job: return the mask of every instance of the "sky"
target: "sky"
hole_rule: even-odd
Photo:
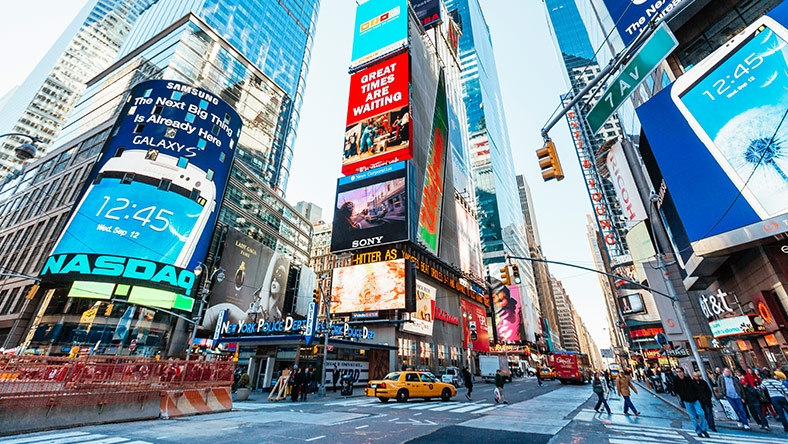
[[[516,172],[524,175],[531,188],[544,254],[549,259],[593,267],[593,260],[586,234],[586,217],[592,210],[566,123],[560,121],[550,133],[557,147],[566,178],[560,182],[542,180],[535,151],[542,146],[540,130],[559,103],[559,96],[568,89],[549,31],[543,3],[537,0],[480,0],[491,34]],[[340,176],[341,158],[349,84],[348,67],[352,40],[352,19],[356,2],[352,0],[323,0],[318,22],[286,198],[290,202],[311,201],[323,208],[323,219],[330,220],[335,197],[336,179]],[[25,45],[7,44],[0,46],[0,60],[8,61],[0,72],[0,96],[23,81],[87,0],[37,0],[30,2],[4,2],[0,26],[0,42],[18,42],[23,35]],[[580,315],[600,348],[609,347],[603,298],[597,275],[567,267],[551,266],[550,270],[564,285]]]

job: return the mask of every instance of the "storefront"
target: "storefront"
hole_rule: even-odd
[[[767,350],[762,350],[761,343],[765,344],[766,329],[759,315],[744,315],[728,317],[709,322],[713,337],[721,341],[721,343],[734,351],[734,355],[725,355],[724,358],[730,367],[747,368],[760,368],[766,365],[765,353],[771,353]]]

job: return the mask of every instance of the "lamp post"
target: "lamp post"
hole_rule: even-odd
[[[18,146],[14,149],[16,157],[20,160],[26,161],[32,159],[37,154],[37,149],[34,143],[41,143],[45,142],[36,136],[32,136],[24,133],[7,133],[0,135],[0,138],[14,136],[27,138],[32,141],[29,143],[24,143]]]
[[[40,283],[40,278],[15,272],[11,273],[5,272],[0,272],[0,277],[7,277],[11,278],[14,277],[28,279],[32,280],[37,283]],[[6,341],[2,344],[3,348],[7,347],[12,339],[21,321],[23,316],[21,315],[16,318],[8,336],[7,335]],[[30,299],[26,298],[24,303],[20,312],[21,313],[25,312],[28,306]],[[25,347],[17,347],[17,354],[21,354],[22,350],[19,349],[26,348],[26,344],[19,344]]]
[[[210,276],[204,280],[200,293],[200,305],[198,315],[191,320],[193,326],[189,341],[187,345],[186,358],[187,362],[190,358],[191,350],[196,335],[198,324],[202,318],[204,309],[207,302],[207,298],[210,293],[210,288],[215,277],[219,283],[224,279],[225,276],[223,267],[218,267],[213,270]],[[194,271],[195,275],[200,276],[204,270],[207,274],[207,267],[200,261]]]
[[[325,309],[326,317],[324,323],[324,343],[322,361],[321,382],[319,396],[324,398],[326,394],[326,372],[328,344],[331,330],[330,319],[330,296],[324,291],[325,283],[328,277],[328,273],[321,276],[320,283],[318,286]],[[336,384],[336,381],[331,381],[335,384]]]

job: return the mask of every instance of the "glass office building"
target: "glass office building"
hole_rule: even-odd
[[[288,1],[254,0],[159,0],[146,11],[132,30],[120,51],[121,57],[135,51],[137,47],[169,27],[176,21],[188,13],[192,13],[201,18],[245,57],[287,93],[278,111],[278,130],[273,145],[266,151],[239,151],[238,156],[277,192],[284,194],[289,176],[294,144],[310,58],[320,0],[292,0]]]
[[[478,0],[450,0],[446,2],[448,10],[453,10],[462,30],[459,46],[459,54],[462,73],[463,92],[469,132],[473,174],[476,188],[484,263],[492,276],[497,276],[507,254],[524,257],[529,256],[529,247],[520,203],[512,153],[503,107],[502,98],[490,33]],[[525,287],[537,307],[538,299],[531,264],[527,261],[515,261],[519,266]]]

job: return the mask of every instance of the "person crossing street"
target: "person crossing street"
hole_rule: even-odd
[[[596,373],[593,380],[592,385],[593,392],[598,396],[598,401],[594,409],[595,411],[600,412],[600,408],[602,405],[610,416],[611,412],[610,408],[606,401],[605,396],[605,392],[604,385],[600,378],[598,373]]]
[[[471,397],[473,389],[473,377],[469,371],[467,367],[463,367],[462,371],[463,381],[467,389],[466,398],[471,401]]]
[[[726,398],[736,413],[739,420],[740,426],[746,430],[750,430],[749,421],[743,405],[744,390],[738,378],[734,376],[730,368],[726,367],[718,378],[716,382],[722,396]]]
[[[503,392],[504,384],[504,378],[499,368],[496,372],[495,381],[495,401],[497,405],[501,400],[504,404],[508,404],[508,402],[505,398],[504,391]]]
[[[623,397],[624,401],[624,414],[629,415],[630,408],[637,417],[640,413],[635,407],[630,398],[630,389],[637,394],[637,390],[632,383],[632,372],[628,368],[624,373],[619,375],[616,379],[616,390],[619,395]]]
[[[676,378],[673,385],[674,390],[678,395],[686,409],[695,428],[695,431],[699,437],[704,437],[709,438],[708,427],[706,420],[706,415],[699,400],[698,386],[685,372],[683,368],[679,367],[676,370]]]

